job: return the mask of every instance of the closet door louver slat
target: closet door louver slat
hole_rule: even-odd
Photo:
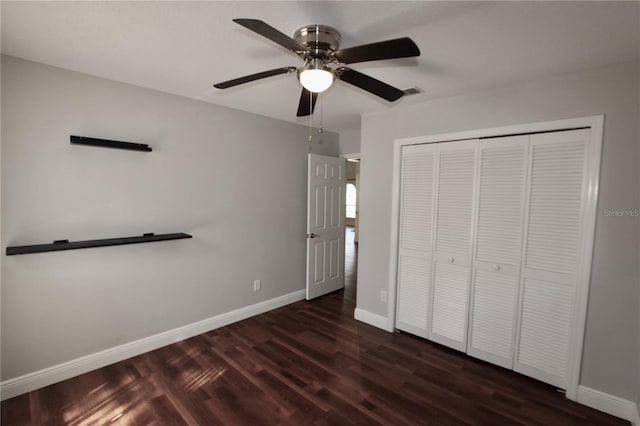
[[[526,268],[535,269],[567,274],[574,274],[576,270],[578,240],[579,234],[585,141],[579,140],[559,144],[553,142],[534,144],[532,148],[532,172],[530,188],[530,201],[527,225],[528,233],[526,248]]]
[[[439,146],[435,237],[433,290],[432,291],[432,325],[429,335],[430,339],[458,350],[466,351],[469,292],[469,283],[471,272],[471,244],[475,194],[476,140],[444,143]]]
[[[464,142],[465,148],[444,150],[440,152],[438,189],[437,228],[436,253],[469,258],[471,246],[470,244],[473,213],[475,156],[475,149]],[[447,148],[453,148],[458,142],[451,142]]]
[[[528,193],[528,207],[525,217],[525,237],[519,324],[515,370],[562,388],[566,388],[566,373],[569,345],[569,331],[571,327],[578,270],[578,256],[580,252],[582,230],[582,213],[584,206],[583,183],[585,174],[586,149],[590,133],[588,129],[531,135],[530,174]]]
[[[436,154],[434,148],[429,146],[410,146],[403,149],[402,156],[399,240],[397,303],[396,328],[427,338],[429,311],[428,301],[431,289],[432,251],[433,239],[432,235],[434,208],[434,179]]]
[[[429,296],[429,286],[431,271],[431,264],[430,260],[427,256],[422,257],[405,255],[400,257],[400,261],[398,267],[398,304],[403,308],[398,310],[397,322],[403,324],[422,331],[421,335],[426,338],[427,311]],[[402,330],[402,325],[398,327]]]
[[[460,350],[465,350],[455,343],[465,343],[467,311],[468,285],[469,277],[468,268],[442,263],[436,263],[434,279],[432,333],[433,340]],[[453,341],[441,340],[439,336]]]
[[[567,358],[567,350],[572,298],[572,287],[555,283],[533,280],[525,278],[523,285],[524,289],[521,319],[518,362],[524,366],[531,367],[540,371],[535,377],[560,388],[564,388],[563,380]]]
[[[435,152],[419,152],[406,148],[403,159],[401,220],[400,231],[400,242],[403,249],[425,252],[431,251],[432,239],[431,226],[426,226],[432,224],[433,208],[433,179]]]
[[[469,348],[467,352],[473,356],[509,368],[513,366],[513,343],[515,332],[515,326],[522,240],[522,229],[527,152],[529,137],[525,136],[516,136],[481,141],[479,148],[479,193],[476,229],[476,242],[473,273]]]
[[[479,358],[510,368],[512,364],[513,338],[515,329],[514,321],[517,298],[517,277],[496,272],[477,270],[474,276],[474,289],[472,319],[470,334],[470,345],[468,353]]]
[[[482,141],[480,148],[480,179],[477,233],[476,260],[501,264],[516,265],[520,263],[524,179],[526,172],[526,152],[528,136],[511,138],[503,138],[499,141]]]

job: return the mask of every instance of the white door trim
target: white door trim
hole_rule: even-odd
[[[600,163],[602,148],[604,115],[593,116],[491,128],[399,139],[394,140],[391,217],[389,273],[388,282],[388,304],[387,329],[395,330],[396,306],[396,288],[398,245],[398,233],[400,192],[401,151],[403,146],[421,144],[520,134],[562,130],[589,127],[591,132],[587,156],[587,169],[585,191],[584,231],[583,242],[579,256],[578,283],[575,296],[576,310],[570,335],[568,364],[566,373],[567,381],[566,397],[575,401],[578,397],[579,374],[581,366],[589,287],[595,232]]]

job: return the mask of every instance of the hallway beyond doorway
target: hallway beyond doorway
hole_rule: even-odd
[[[358,245],[354,242],[355,230],[353,226],[346,226],[345,231],[345,279],[344,299],[349,302],[355,305],[357,286],[357,269],[358,249]]]

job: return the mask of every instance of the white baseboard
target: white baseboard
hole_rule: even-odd
[[[593,389],[583,386],[579,386],[577,402],[590,407],[625,420],[631,421],[633,425],[640,426],[640,420],[638,420],[638,408],[637,403]]]
[[[387,317],[386,317],[363,310],[357,307],[354,312],[354,318],[359,321],[360,321],[389,332],[393,332],[393,324],[391,324]]]
[[[305,290],[299,290],[291,293],[226,313],[177,328],[79,358],[37,371],[4,381],[0,383],[0,401],[53,384],[58,382],[165,346],[262,313],[305,299]]]

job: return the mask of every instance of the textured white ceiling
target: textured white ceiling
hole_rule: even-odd
[[[423,54],[417,58],[355,64],[351,67],[402,89],[417,86],[425,92],[390,104],[340,81],[321,97],[313,119],[316,126],[321,117],[325,128],[337,131],[358,129],[362,113],[391,108],[397,105],[493,88],[544,77],[636,59],[640,56],[640,2],[532,2],[390,2],[386,1],[286,2],[23,2],[1,1],[1,53],[294,122],[308,124],[308,118],[296,119],[295,114],[301,90],[294,74],[279,76],[221,91],[212,87],[213,83],[282,66],[301,66],[301,59],[283,48],[233,23],[232,18],[259,18],[290,36],[300,26],[323,23],[337,28],[342,34],[341,48],[404,36],[412,37]]]

